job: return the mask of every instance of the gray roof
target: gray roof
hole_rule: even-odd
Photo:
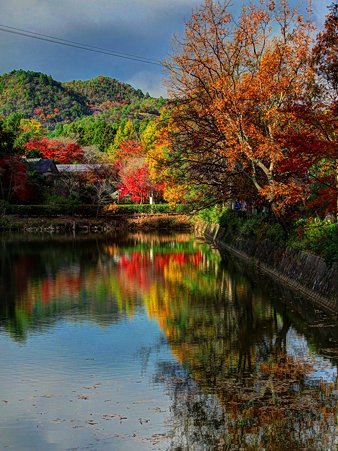
[[[57,164],[56,166],[59,173],[82,173],[91,172],[95,170],[98,170],[103,169],[106,167],[111,167],[111,165],[107,164]]]
[[[49,174],[47,173],[57,174],[58,170],[53,160],[47,159],[26,159],[26,162],[29,170],[38,172],[41,174]]]

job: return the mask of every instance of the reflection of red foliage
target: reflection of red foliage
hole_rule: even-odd
[[[134,252],[128,257],[124,256],[119,260],[120,275],[122,275],[124,279],[129,280],[133,280],[134,284],[138,286],[141,291],[145,291],[150,288],[151,278],[151,262],[149,256],[139,252]]]
[[[162,269],[166,266],[171,262],[173,262],[181,266],[188,264],[192,264],[198,266],[201,261],[202,255],[200,251],[199,251],[194,254],[186,254],[181,252],[177,253],[165,254],[159,254],[155,256],[154,261],[154,266],[157,268]]]
[[[24,162],[20,158],[8,156],[0,159],[0,176],[1,188],[3,191],[2,196],[6,195],[8,199],[22,201],[24,202],[33,199],[34,195],[34,188],[31,182],[29,181],[27,173],[27,168]]]
[[[53,298],[58,297],[62,294],[66,294],[72,296],[78,296],[81,286],[81,280],[79,275],[75,274],[68,274],[63,272],[57,274],[56,279],[43,279],[41,286],[41,299],[44,304],[48,304]]]
[[[120,275],[127,280],[133,280],[134,284],[136,284],[141,291],[147,290],[150,286],[153,276],[153,270],[159,270],[163,272],[166,267],[171,263],[174,263],[180,266],[191,264],[197,266],[201,263],[202,255],[201,250],[193,254],[186,254],[181,252],[164,254],[155,254],[152,260],[148,252],[147,254],[140,252],[134,252],[129,256],[122,256],[119,261]]]
[[[27,151],[37,150],[42,154],[43,158],[52,159],[59,163],[64,164],[75,162],[83,162],[83,150],[77,143],[64,141],[59,141],[54,139],[42,138],[40,139],[33,139],[27,142],[25,146]]]
[[[186,265],[192,268],[200,265],[202,257],[202,252],[198,251],[192,254],[186,254],[182,252],[164,253],[152,254],[149,249],[145,251],[134,252],[120,256],[118,264],[118,275],[119,289],[126,298],[129,296],[148,295],[151,291],[155,279],[165,278],[165,273],[171,266],[171,270],[176,271],[178,266],[183,267]],[[15,285],[20,296],[20,304],[27,314],[32,314],[36,305],[40,305],[40,301],[45,306],[52,302],[60,302],[63,298],[67,300],[79,298],[82,289],[87,289],[88,274],[68,272],[65,268],[60,270],[54,275],[49,277],[44,277],[40,280],[30,280],[31,271],[36,265],[35,260],[30,257],[20,257],[14,269],[15,281]],[[93,277],[92,281],[94,284],[90,289],[95,290],[95,283],[100,283],[102,274],[93,272]]]

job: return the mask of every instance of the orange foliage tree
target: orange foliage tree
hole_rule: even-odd
[[[244,6],[238,19],[231,14],[230,1],[217,2],[206,0],[203,6],[195,12],[186,26],[184,42],[176,42],[176,51],[168,63],[170,93],[174,101],[173,122],[171,133],[172,146],[181,161],[181,166],[192,179],[207,187],[212,186],[222,200],[237,196],[237,186],[245,184],[257,193],[277,211],[278,204],[285,200],[286,190],[291,189],[295,195],[288,198],[293,201],[302,194],[296,183],[285,183],[285,178],[279,180],[278,163],[283,160],[288,150],[280,137],[294,117],[290,111],[302,102],[314,80],[314,70],[311,61],[311,37],[312,25],[290,7],[286,0],[261,2],[257,5]]]

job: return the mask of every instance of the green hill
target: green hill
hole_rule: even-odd
[[[111,78],[103,76],[102,76],[89,80],[84,81],[80,80],[76,80],[64,83],[63,86],[79,94],[87,99],[88,106],[95,110],[105,110],[114,105],[115,103],[120,104],[132,103],[144,98],[144,94],[141,90],[137,90],[131,86],[127,84]]]
[[[36,72],[20,70],[15,70],[0,76],[0,115],[7,116],[13,112],[22,112],[25,116],[37,118],[41,120],[47,125],[51,125],[60,122],[66,122],[71,121],[79,117],[90,114],[90,111],[87,105],[87,99],[80,94],[76,92],[56,81],[50,76]]]
[[[155,111],[158,105],[156,100],[129,85],[108,77],[101,76],[94,79],[84,81],[78,80],[63,83],[56,81],[50,76],[38,72],[19,70],[15,70],[0,76],[0,116],[7,116],[14,112],[21,112],[27,117],[34,117],[50,128],[55,128],[56,124],[71,122],[81,117],[91,115],[95,113],[109,111],[113,109],[120,109],[129,105],[135,105],[136,110],[145,102],[144,108],[146,113],[150,113],[156,103]]]

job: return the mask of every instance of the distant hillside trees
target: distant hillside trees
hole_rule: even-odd
[[[32,117],[38,119],[47,125],[52,126],[58,122],[69,121],[90,113],[86,99],[79,94],[65,87],[59,82],[44,74],[30,71],[16,70],[0,76],[0,114],[7,116],[11,113],[16,112],[21,112],[27,117]]]
[[[34,118],[50,129],[54,129],[57,124],[72,122],[81,117],[94,115],[105,111],[105,120],[110,123],[115,121],[114,113],[109,117],[111,111],[115,109],[124,111],[117,114],[147,115],[158,114],[158,110],[164,103],[164,99],[152,99],[148,94],[144,95],[141,90],[136,89],[129,85],[108,77],[101,76],[91,80],[82,81],[78,80],[62,83],[56,81],[50,76],[38,72],[19,70],[15,70],[0,76],[0,114],[7,117],[12,113],[20,112],[26,118]]]

